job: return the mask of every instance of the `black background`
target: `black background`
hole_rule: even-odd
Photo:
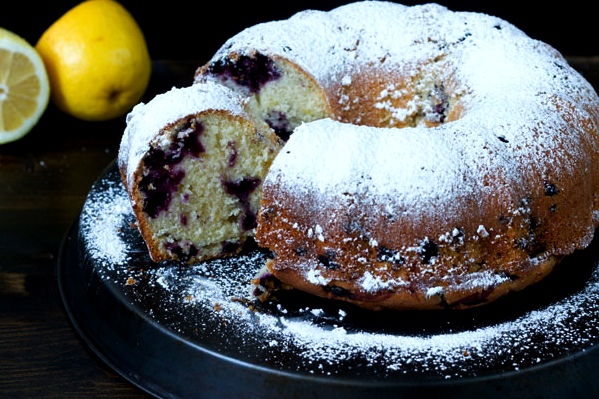
[[[287,18],[296,12],[309,8],[327,10],[348,2],[339,0],[270,2],[258,1],[232,2],[220,0],[202,1],[186,1],[172,0],[148,2],[122,0],[122,4],[130,11],[144,32],[152,59],[195,60],[204,60],[210,57],[226,39],[248,26],[267,21]],[[497,1],[438,1],[453,10],[482,12],[500,17],[512,23],[534,38],[549,43],[565,55],[578,56],[599,54],[597,39],[599,35],[599,18],[594,8],[596,2],[568,1],[534,3]],[[34,45],[48,26],[65,12],[80,2],[61,0],[38,2],[18,1],[7,9],[3,6],[0,12],[0,26],[15,32]],[[406,6],[420,3],[405,1]]]

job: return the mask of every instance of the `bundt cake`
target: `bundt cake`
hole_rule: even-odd
[[[258,172],[245,170],[234,179],[258,178],[263,183],[252,192],[252,205],[262,195],[255,231],[257,243],[271,250],[274,258],[267,262],[268,272],[287,285],[324,297],[343,300],[371,309],[410,309],[465,308],[487,303],[542,279],[556,266],[561,258],[590,243],[599,221],[599,135],[599,99],[593,88],[551,46],[532,39],[504,20],[479,13],[454,12],[435,4],[409,7],[393,3],[370,1],[348,4],[328,12],[304,11],[287,20],[256,24],[228,40],[207,64],[195,71],[194,86],[226,89],[246,107],[237,121],[263,145],[256,152],[263,155]],[[140,204],[154,188],[151,170],[160,168],[164,157],[152,156],[147,144],[155,134],[144,133],[134,162],[123,162],[138,171],[128,187],[142,186],[133,204]],[[218,203],[228,196],[220,172],[200,168],[196,161],[198,178],[213,179],[223,192],[206,201]],[[188,241],[169,233],[164,244],[184,253],[190,253]],[[217,248],[206,256],[223,254],[224,243],[241,243],[234,235],[217,239]],[[209,149],[228,155],[229,137]],[[244,200],[232,199],[237,209],[244,209]],[[179,223],[178,209],[169,218]],[[207,231],[200,221],[192,228]]]
[[[280,147],[280,141],[263,122],[252,123],[242,98],[222,85],[208,83],[182,88],[175,88],[156,97],[146,104],[138,104],[127,117],[127,125],[119,151],[118,162],[124,184],[131,199],[138,227],[148,247],[152,259],[156,262],[169,259],[192,262],[239,253],[247,237],[254,233],[262,183],[269,166]]]

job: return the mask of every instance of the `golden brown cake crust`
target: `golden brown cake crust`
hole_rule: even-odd
[[[277,256],[269,264],[270,271],[284,283],[319,296],[347,301],[369,309],[412,309],[467,308],[491,302],[512,291],[518,291],[541,280],[557,265],[562,257],[586,246],[592,237],[596,224],[598,183],[584,170],[599,170],[598,158],[591,143],[582,141],[578,144],[588,156],[583,157],[584,167],[567,174],[556,172],[552,174],[533,168],[522,172],[520,187],[509,186],[502,175],[487,175],[479,183],[493,194],[483,198],[456,198],[445,214],[427,213],[405,217],[386,211],[385,204],[373,204],[356,197],[336,204],[302,192],[300,198],[297,191],[276,179],[267,181],[263,194],[257,237],[259,243],[271,249]],[[596,139],[597,114],[590,120],[577,122]]]
[[[446,241],[422,239],[425,237],[438,237],[444,235],[430,228],[422,227],[423,234],[407,225],[390,223],[377,215],[364,219],[360,212],[353,213],[330,208],[318,213],[304,204],[292,204],[294,198],[268,185],[263,196],[257,236],[260,244],[269,247],[277,256],[268,264],[269,270],[284,283],[319,296],[347,301],[369,309],[414,309],[467,308],[491,302],[512,291],[517,291],[542,279],[558,264],[562,257],[558,251],[552,252],[547,249],[563,247],[565,228],[570,225],[574,235],[586,233],[583,228],[559,221],[572,205],[558,198],[548,199],[543,193],[536,202],[538,207],[527,212],[503,213],[491,208],[487,219],[474,219],[472,227],[453,231]],[[301,226],[317,226],[322,226],[324,237],[319,237],[316,231],[306,234]],[[415,242],[421,242],[420,247],[405,251],[397,250]],[[477,223],[484,223],[493,236],[478,231]],[[317,218],[323,215],[336,215],[328,220]],[[375,245],[364,233],[379,240]],[[498,217],[495,224],[490,223],[495,215],[507,215]],[[366,273],[370,280],[364,278]]]
[[[284,283],[319,296],[347,301],[371,309],[411,309],[466,308],[486,303],[540,281],[559,263],[560,258],[588,245],[598,224],[599,196],[599,100],[593,89],[551,48],[510,29],[505,21],[469,14],[467,21],[472,30],[455,43],[442,43],[447,32],[431,29],[421,45],[431,45],[432,56],[419,54],[419,61],[401,70],[407,74],[394,75],[377,63],[332,65],[330,69],[343,68],[338,78],[321,84],[333,109],[331,119],[351,124],[328,121],[313,122],[297,129],[273,164],[264,187],[256,240],[276,254],[267,267]],[[425,20],[421,23],[461,29],[463,15],[432,7],[404,10]],[[444,99],[431,107],[444,111],[440,118],[429,117],[424,103],[435,96]],[[501,47],[505,61],[480,49],[482,42],[489,48]],[[408,127],[392,137],[388,130],[376,127]],[[512,70],[493,67],[494,63],[519,65]],[[394,62],[387,53],[384,63]],[[497,30],[508,35],[498,39]],[[416,51],[407,44],[406,53]]]
[[[541,280],[550,273],[559,262],[558,258],[552,257],[544,261],[537,263],[529,273],[513,280],[508,280],[490,288],[474,287],[450,290],[445,290],[443,294],[427,295],[421,291],[402,290],[371,293],[365,292],[359,287],[357,288],[344,281],[333,281],[327,285],[314,284],[299,276],[295,267],[288,269],[282,268],[273,261],[268,261],[267,265],[272,274],[283,283],[300,290],[325,298],[346,301],[367,309],[379,311],[387,309],[400,310],[466,309],[486,304],[494,301],[509,293],[518,291]]]

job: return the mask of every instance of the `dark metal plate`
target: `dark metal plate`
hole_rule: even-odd
[[[57,269],[62,297],[76,330],[103,360],[133,384],[160,398],[267,398],[296,397],[325,398],[383,398],[443,396],[447,398],[481,395],[487,398],[525,397],[534,398],[599,398],[599,312],[599,244],[596,239],[590,247],[565,259],[559,268],[541,283],[483,307],[460,311],[369,312],[343,303],[327,301],[294,291],[279,293],[277,301],[262,304],[251,300],[249,281],[262,266],[268,253],[250,244],[239,257],[186,266],[171,262],[153,263],[137,230],[131,226],[133,218],[114,162],[93,186],[79,218],[65,237]]]

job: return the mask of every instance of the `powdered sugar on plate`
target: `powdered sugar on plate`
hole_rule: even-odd
[[[252,297],[250,281],[264,264],[269,254],[259,249],[250,249],[236,257],[186,266],[174,263],[152,263],[139,234],[130,224],[133,219],[128,207],[126,194],[120,183],[118,173],[114,169],[99,180],[90,194],[81,215],[80,234],[86,256],[83,267],[92,266],[103,282],[122,292],[123,298],[156,322],[191,342],[228,356],[280,370],[325,376],[352,376],[368,378],[406,378],[445,379],[474,377],[524,369],[587,350],[599,342],[599,272],[593,246],[580,255],[576,254],[566,266],[576,266],[581,275],[560,292],[562,285],[550,281],[526,290],[530,295],[469,311],[378,313],[355,308],[340,302],[325,301],[292,291],[282,292],[275,302],[259,303]]]
[[[119,232],[126,216],[131,214],[131,206],[127,195],[119,181],[105,179],[101,182],[102,188],[91,192],[83,208],[80,226],[81,234],[86,243],[86,247],[92,257],[103,266],[111,268],[117,265],[124,265],[130,258],[127,252],[126,244],[119,238]]]

